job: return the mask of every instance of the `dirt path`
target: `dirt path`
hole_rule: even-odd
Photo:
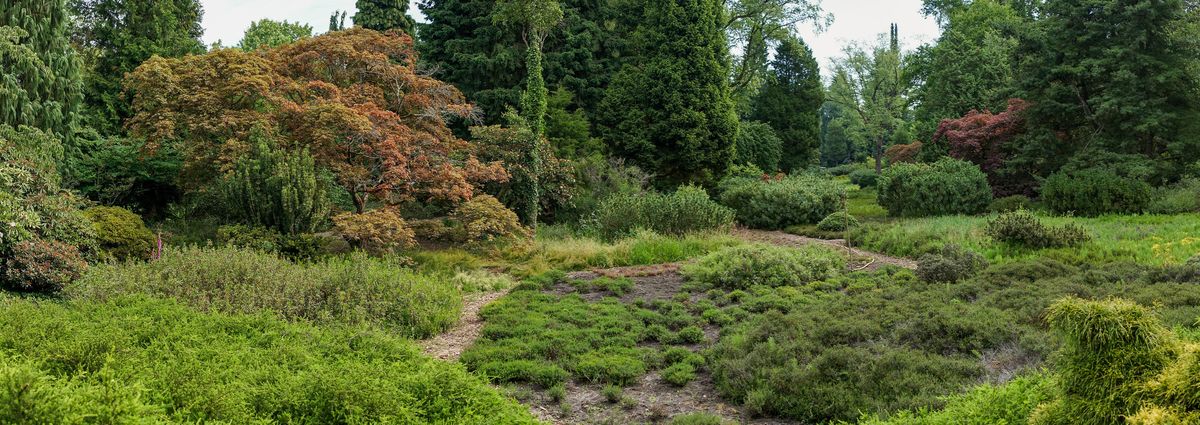
[[[830,240],[807,237],[776,231],[767,231],[738,228],[731,233],[735,236],[750,241],[786,246],[822,245],[847,251],[844,240]],[[858,261],[852,261],[852,268],[858,270],[875,270],[887,265],[891,265],[908,269],[916,269],[917,265],[915,261],[852,248],[848,248],[852,258]]]
[[[484,323],[479,314],[481,309],[492,302],[508,294],[511,288],[501,291],[471,295],[465,300],[458,324],[448,331],[420,342],[425,353],[433,357],[444,360],[457,360],[465,349],[469,347],[479,336]]]

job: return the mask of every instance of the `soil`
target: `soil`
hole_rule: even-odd
[[[749,241],[784,246],[822,245],[847,251],[851,259],[849,268],[855,270],[876,270],[888,265],[914,270],[918,267],[915,261],[908,259],[884,255],[847,246],[846,241],[842,239],[819,239],[775,231],[767,231],[738,228],[733,231],[733,235]]]
[[[455,327],[444,333],[420,342],[423,349],[430,356],[444,360],[457,360],[465,349],[469,347],[479,336],[484,323],[479,314],[480,310],[485,306],[507,294],[508,290],[489,293],[476,294],[465,300],[459,322]]]

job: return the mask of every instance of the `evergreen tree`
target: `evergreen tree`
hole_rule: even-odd
[[[243,39],[239,42],[238,47],[246,51],[251,51],[265,47],[275,47],[312,36],[313,29],[310,25],[285,21],[276,21],[268,19],[263,19],[251,24],[244,33]]]
[[[203,32],[201,25],[202,9],[199,0],[73,0],[74,11],[77,15],[76,39],[82,48],[94,51],[95,60],[85,82],[85,100],[89,110],[90,125],[105,134],[118,134],[125,119],[131,115],[127,100],[123,95],[123,81],[125,74],[132,71],[152,56],[174,57],[205,52],[205,47],[200,39]]]
[[[341,31],[346,29],[345,25],[345,21],[347,13],[344,11],[334,11],[330,18],[329,24],[328,31],[331,32]]]
[[[687,182],[710,183],[723,176],[732,159],[738,121],[730,95],[728,51],[721,28],[723,9],[719,0],[684,0],[674,1],[642,0],[641,21],[631,40],[637,53],[614,79],[598,113],[605,137],[614,153],[632,160],[644,169],[654,172],[660,186],[669,187]]]
[[[396,29],[412,35],[415,24],[414,20],[407,15],[408,0],[356,0],[357,13],[353,16],[353,23],[360,27],[378,31],[384,31]]]
[[[782,141],[782,154],[780,166],[783,170],[795,170],[816,162],[819,143],[820,121],[820,110],[824,101],[824,91],[819,72],[819,66],[810,49],[800,38],[789,38],[780,43],[771,64],[771,75],[755,99],[753,117],[770,125]]]
[[[70,45],[67,11],[63,0],[6,0],[0,3],[0,124],[16,127],[27,125],[49,132],[64,142],[70,160],[78,150],[73,142],[80,117],[79,112],[82,101],[81,82],[81,61]]]
[[[1184,0],[1051,0],[1040,7],[1041,15],[1019,48],[1022,97],[1032,102],[1029,112],[1032,139],[1023,148],[1023,159],[1043,174],[1053,171],[1072,155],[1086,148],[1121,154],[1134,154],[1162,160],[1159,167],[1178,167],[1196,161],[1196,133],[1183,130],[1199,118],[1195,77],[1187,71],[1197,52],[1173,33],[1179,21],[1187,18]]]

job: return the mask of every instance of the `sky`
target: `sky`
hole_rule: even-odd
[[[872,42],[881,34],[888,33],[889,23],[898,23],[904,46],[910,49],[935,39],[939,31],[933,19],[925,17],[920,13],[921,0],[824,0],[822,4],[825,10],[835,15],[833,24],[822,33],[814,33],[811,23],[800,24],[799,32],[812,48],[816,57],[827,71],[832,58],[841,55],[843,46],[852,41]],[[311,24],[317,34],[328,29],[329,18],[334,10],[346,10],[351,17],[354,13],[354,0],[200,0],[204,7],[204,40],[208,45],[220,39],[224,45],[236,45],[249,23],[266,18]],[[410,15],[419,20],[423,19],[413,1],[410,8]]]

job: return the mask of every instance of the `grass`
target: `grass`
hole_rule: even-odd
[[[605,242],[596,238],[561,232],[545,232],[537,239],[538,249],[532,258],[512,260],[524,262],[523,267],[535,272],[550,270],[577,270],[596,267],[603,268],[658,264],[682,261],[709,253],[723,248],[743,244],[742,240],[723,233],[696,233],[678,237],[663,236],[652,232],[642,231],[633,236],[612,242]]]
[[[199,312],[176,302],[138,296],[116,297],[106,302],[80,301],[61,302],[0,298],[0,389],[0,403],[0,423],[377,423],[536,424],[528,409],[506,397],[457,365],[429,359],[413,343],[392,334],[360,327],[322,326],[287,322],[268,314],[238,315]]]

